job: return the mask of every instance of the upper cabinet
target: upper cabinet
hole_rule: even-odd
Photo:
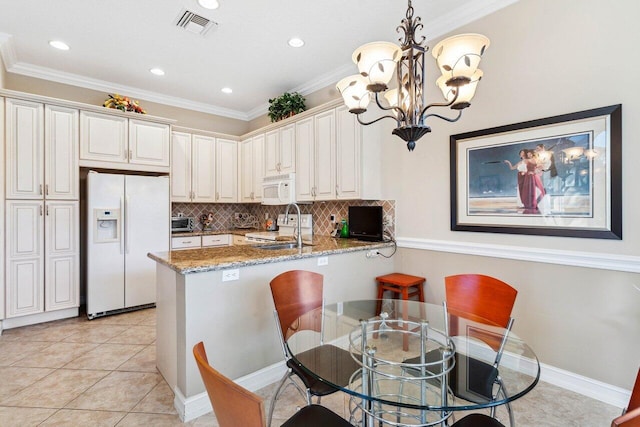
[[[265,170],[264,169],[265,176],[272,176],[296,172],[295,157],[296,159],[295,148],[295,124],[292,123],[266,133],[265,136],[264,150]]]
[[[335,139],[335,113],[333,109],[296,121],[296,163],[297,167],[296,180],[297,201],[319,201],[335,199]]]
[[[172,134],[171,181],[171,201],[176,202],[223,203],[237,202],[237,178],[238,149],[236,141],[209,136],[175,131]]]
[[[80,111],[80,166],[114,168],[133,170],[169,172],[169,152],[170,128],[168,124],[86,111]]]
[[[239,201],[244,203],[261,202],[262,198],[262,183],[264,176],[264,148],[265,134],[259,134],[240,143],[239,152]]]
[[[62,107],[52,106],[24,100],[6,99],[6,144],[7,148],[6,171],[6,199],[42,199],[77,200],[79,196],[78,161],[78,110]]]

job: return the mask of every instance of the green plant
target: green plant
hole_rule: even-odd
[[[296,92],[290,93],[286,92],[278,97],[269,99],[269,104],[268,115],[272,123],[275,122],[306,110],[305,99],[303,96]]]

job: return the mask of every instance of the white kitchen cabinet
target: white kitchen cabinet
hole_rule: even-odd
[[[298,201],[314,201],[315,174],[314,133],[314,117],[309,117],[296,122],[296,163],[297,167],[296,180],[296,196]]]
[[[169,126],[165,124],[143,121],[135,119],[129,119],[129,162],[135,164],[161,166],[169,167],[169,145],[170,135]]]
[[[335,200],[335,158],[336,154],[335,141],[335,110],[329,110],[301,120],[296,123],[296,163],[297,167],[296,180],[296,191],[298,200],[303,201]]]
[[[170,164],[169,160],[170,142],[170,128],[168,124],[149,121],[87,111],[80,111],[80,165],[91,167],[122,168],[127,170],[168,171]]]
[[[79,201],[58,201],[8,200],[6,204],[7,219],[6,223],[7,249],[7,318],[75,307],[79,306]]]
[[[264,176],[264,144],[265,138],[264,134],[259,134],[240,143],[240,159],[239,163],[240,195],[239,193],[240,202],[248,203],[253,202],[260,202],[262,199],[262,184]]]
[[[7,298],[6,317],[8,318],[31,314],[42,313],[44,308],[44,202],[35,200],[12,201],[6,201],[6,228],[5,232],[7,260],[6,265],[6,292]]]
[[[6,174],[7,188],[6,199],[40,199],[44,198],[75,200],[79,198],[78,155],[78,111],[74,109],[40,104],[27,101],[7,99],[7,159]]]
[[[15,99],[6,99],[6,198],[39,199],[43,197],[44,176],[43,172],[44,166],[44,134],[43,130],[44,124],[44,109],[43,104]]]
[[[113,116],[87,111],[80,111],[80,160],[92,160],[104,162],[121,163],[127,163],[129,155],[127,138],[128,128],[128,119],[124,117]]]
[[[174,250],[187,249],[200,248],[202,243],[201,236],[182,236],[178,237],[171,237],[171,249]]]
[[[223,234],[219,235],[208,235],[202,236],[202,247],[230,246],[232,243],[231,235],[227,234]]]
[[[215,161],[216,141],[214,137],[180,132],[172,132],[171,187],[171,201],[176,202],[191,202],[212,203],[216,201]]]
[[[355,199],[376,200],[382,198],[382,136],[389,133],[388,129],[383,129],[384,121],[368,126],[363,126],[358,123],[355,115],[350,113],[345,106],[341,106],[336,109],[336,199]]]
[[[314,115],[315,125],[314,151],[315,159],[315,175],[314,200],[330,200],[335,199],[336,195],[335,189],[336,181],[336,145],[335,122],[335,112],[333,109]]]
[[[45,279],[44,283],[45,303],[45,311],[49,311],[77,307],[79,303],[79,227],[79,201],[46,201],[45,206],[45,263]]]
[[[264,172],[266,176],[272,176],[296,172],[295,158],[296,160],[295,147],[295,123],[293,123],[265,133],[265,150],[264,154],[265,162],[265,168]]]
[[[238,202],[238,145],[236,141],[219,138],[216,139],[216,165],[215,169],[216,175],[216,202],[227,203],[234,203]]]
[[[216,141],[214,137],[199,135],[192,135],[192,192],[193,190],[192,202],[216,202],[216,173],[215,169],[216,149]]]
[[[250,242],[247,242],[245,236],[241,235],[234,235],[236,234],[232,235],[232,245],[246,245]]]
[[[59,106],[45,105],[45,114],[44,175],[45,197],[49,199],[62,200],[79,200],[79,114],[78,110]]]

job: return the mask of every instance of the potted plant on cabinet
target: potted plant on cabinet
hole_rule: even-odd
[[[303,96],[296,92],[290,93],[286,92],[278,97],[269,99],[269,105],[268,115],[272,123],[294,115],[306,110],[305,99]]]

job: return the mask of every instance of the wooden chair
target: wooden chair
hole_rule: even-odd
[[[495,351],[495,359],[491,365],[459,353],[455,353],[455,367],[449,375],[449,384],[455,396],[473,402],[493,401],[499,393],[507,397],[499,376],[498,366],[502,355],[503,347],[513,323],[511,313],[518,291],[506,283],[492,277],[478,274],[463,274],[445,277],[445,289],[447,310],[450,316],[449,336],[463,335],[483,341]],[[478,328],[468,329],[458,324],[458,318],[467,319],[472,321],[489,325],[486,331]],[[426,354],[428,362],[442,360],[442,354],[436,350]],[[500,326],[506,330],[505,335],[496,335],[490,327]],[[506,406],[509,415],[510,425],[514,425],[513,413],[508,402]],[[416,358],[405,361],[409,363],[420,363]],[[498,389],[494,394],[494,384],[498,384]],[[490,414],[495,416],[495,407]]]
[[[314,272],[299,270],[293,270],[278,275],[270,282],[270,286],[275,307],[274,315],[288,371],[282,379],[272,397],[268,420],[270,426],[277,398],[287,380],[291,380],[292,384],[305,396],[308,405],[312,404],[312,396],[317,396],[320,403],[320,397],[338,391],[338,389],[324,382],[319,381],[299,366],[292,358],[285,343],[291,336],[300,331],[309,330],[322,333],[322,310],[315,311],[315,316],[302,316],[312,311],[323,307],[323,276]],[[345,385],[349,382],[350,377],[359,367],[347,351],[332,345],[323,345],[296,357],[318,362],[317,370],[330,369],[338,370],[339,381]],[[292,379],[294,375],[300,379],[304,385],[305,391]],[[334,361],[326,366],[321,366],[324,361]],[[327,357],[329,352],[333,353],[331,357]]]
[[[193,353],[210,400],[217,420],[220,427],[235,427],[239,426],[266,427],[264,399],[232,381],[209,365],[203,342],[200,342],[193,347]],[[318,405],[311,405],[303,408],[298,411],[281,426],[285,427],[353,427],[348,422],[330,410]]]
[[[640,427],[640,369],[639,369],[633,389],[630,398],[629,404],[621,416],[615,418],[612,422],[611,427]]]

